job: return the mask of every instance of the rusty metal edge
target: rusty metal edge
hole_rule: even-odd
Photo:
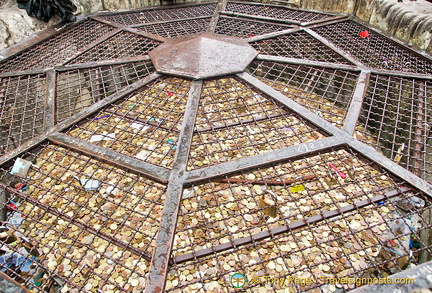
[[[113,37],[118,34],[122,32],[122,30],[117,28],[110,32],[104,35],[92,42],[88,45],[84,49],[77,52],[71,57],[66,59],[61,65],[63,65],[63,66],[71,62],[77,58],[78,57],[84,54],[93,48],[102,43]]]
[[[339,15],[327,19],[317,20],[308,22],[304,22],[300,23],[300,26],[310,26],[322,24],[330,23],[335,23],[340,22],[345,20],[350,17],[347,15]]]
[[[202,79],[197,81],[193,81],[190,90],[181,132],[177,146],[177,151],[174,160],[172,171],[170,175],[166,195],[166,199],[164,207],[155,249],[147,276],[145,293],[159,293],[164,291],[170,261],[173,242],[174,240],[180,203],[183,191],[183,186],[186,176],[186,168],[194,129],[195,121],[198,110],[203,83]]]
[[[240,17],[239,19],[243,18],[248,19],[265,21],[270,22],[279,23],[289,25],[300,25],[301,23],[300,21],[296,21],[283,19],[278,19],[267,17],[257,15],[253,15],[238,13],[226,11],[222,11],[220,15],[224,15],[234,17]]]
[[[358,72],[362,70],[358,68],[359,67],[349,65],[336,63],[317,61],[312,61],[304,59],[293,58],[277,56],[267,55],[258,54],[256,58],[255,57],[256,60],[265,61],[269,61],[283,63],[299,65],[304,65],[308,66],[326,68],[340,70],[345,70]]]
[[[353,64],[357,65],[359,68],[364,69],[368,69],[366,66],[346,52],[342,50],[327,39],[323,37],[314,31],[309,28],[305,28],[304,30],[311,36],[322,43],[326,46],[330,48],[335,52]]]
[[[46,131],[55,125],[55,114],[56,84],[57,79],[56,81],[57,74],[54,70],[47,72],[46,79],[46,86],[44,106],[44,114],[43,127],[44,131]]]
[[[0,182],[0,188],[4,189],[18,197],[23,200],[37,206],[42,209],[66,221],[83,229],[92,234],[105,240],[109,242],[125,249],[138,256],[140,256],[148,260],[151,260],[150,254],[144,252],[139,249],[129,245],[129,244],[119,240],[99,230],[97,230],[89,225],[78,220],[73,217],[70,217],[63,213],[48,205],[44,204],[17,190],[11,187],[5,185],[4,183]]]
[[[13,150],[0,157],[0,165],[1,165],[9,161],[30,149],[36,146],[42,142],[47,139],[47,137],[54,133],[59,132],[69,127],[99,110],[122,98],[136,90],[144,86],[148,83],[160,77],[162,75],[155,73],[153,73],[130,85],[125,87],[119,91],[115,94],[96,103],[76,114],[55,126],[50,129],[44,133],[35,137]]]
[[[398,77],[405,78],[410,78],[426,80],[432,80],[432,75],[428,74],[420,74],[405,72],[392,70],[372,69],[371,70],[371,74],[381,75]]]
[[[322,221],[339,216],[352,211],[360,209],[380,201],[389,199],[409,191],[412,189],[403,187],[399,190],[393,190],[380,195],[375,196],[370,199],[366,199],[331,211],[325,210],[321,210],[320,214],[291,223],[289,225],[285,225],[245,237],[232,240],[232,241],[189,253],[184,254],[173,258],[172,262],[175,264],[186,262],[194,259],[204,257],[218,252],[218,253],[245,245],[284,233],[310,225],[316,224]]]
[[[185,184],[189,185],[205,181],[213,178],[233,174],[242,171],[273,164],[284,161],[293,160],[300,157],[307,156],[311,156],[321,151],[325,151],[332,148],[341,148],[346,144],[336,137],[332,136],[330,137],[324,138],[284,148],[277,150],[232,161],[215,165],[200,169],[196,169],[188,172]]]
[[[88,142],[87,141],[75,138],[63,133],[54,133],[47,138],[54,143],[70,149],[76,150],[89,155],[106,161],[122,167],[128,169],[135,171],[161,183],[166,184],[167,185],[170,171],[164,168],[144,162],[134,158],[117,152]]]
[[[139,12],[156,10],[163,9],[171,9],[187,7],[200,6],[202,6],[210,4],[216,4],[219,2],[215,1],[203,1],[201,2],[197,2],[180,4],[173,6],[162,5],[150,7],[143,7],[139,9],[128,10],[116,11],[105,11],[95,12],[88,15],[89,17],[98,16],[104,16],[117,15],[134,13]]]
[[[0,280],[4,280],[5,282],[9,283],[10,286],[15,286],[18,291],[13,292],[15,293],[29,293],[33,292],[31,291],[26,288],[21,284],[20,284],[8,276],[4,273],[0,271]],[[2,290],[1,292],[7,292]],[[2,288],[0,288],[0,289],[4,289]]]
[[[361,110],[365,96],[367,92],[370,76],[370,71],[365,71],[363,70],[360,74],[357,81],[356,87],[354,91],[350,105],[346,115],[345,122],[343,128],[347,133],[351,135],[354,133]]]
[[[286,30],[270,33],[257,36],[244,39],[249,43],[250,43],[267,39],[274,38],[280,36],[289,34],[301,31],[304,29],[300,27],[294,27],[296,28],[291,28]]]
[[[306,27],[311,29],[324,26],[333,24],[343,22],[349,20],[350,20],[354,17],[349,15],[344,15],[344,17],[339,18],[341,19],[336,19],[323,22],[317,23],[315,24],[311,23],[307,25],[306,26]]]
[[[20,71],[10,72],[0,73],[0,78],[16,77],[17,76],[30,75],[45,74],[49,71],[53,69],[51,68],[46,68],[42,69],[38,69],[32,70]]]
[[[73,70],[88,69],[98,67],[117,65],[131,63],[150,61],[150,59],[149,55],[143,55],[145,56],[128,57],[110,60],[107,60],[92,62],[83,63],[71,65],[56,66],[54,69],[59,72],[61,72]]]
[[[42,31],[38,32],[22,41],[5,49],[0,52],[0,64],[7,60],[16,55],[27,49],[29,49],[35,46],[48,39],[66,31],[74,27],[88,19],[88,17],[85,13],[77,16],[77,21],[73,23],[66,24],[62,22],[49,28]]]
[[[210,21],[209,26],[207,31],[212,32],[214,32],[217,26],[217,24],[220,18],[221,12],[225,10],[228,2],[228,0],[220,0],[216,7],[216,8],[212,17]]]

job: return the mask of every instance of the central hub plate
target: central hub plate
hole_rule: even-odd
[[[154,49],[149,54],[157,72],[198,79],[206,78],[237,73],[242,72],[256,56],[258,52],[244,40],[228,36],[211,33],[205,33],[191,38],[181,38],[170,40]]]

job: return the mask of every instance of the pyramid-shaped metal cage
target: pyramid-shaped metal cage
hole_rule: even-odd
[[[384,278],[430,260],[432,251],[430,239],[432,182],[432,60],[426,53],[414,50],[399,41],[344,15],[302,10],[286,6],[247,2],[223,1],[151,8],[119,13],[102,13],[79,17],[76,23],[54,27],[21,44],[3,51],[0,66],[0,194],[1,198],[0,265],[2,276],[34,292],[344,292],[362,284],[328,282],[332,278]],[[181,38],[192,38],[206,32],[240,38],[259,53],[244,71],[198,79],[161,73],[148,55],[154,48]]]

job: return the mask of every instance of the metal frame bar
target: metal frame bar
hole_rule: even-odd
[[[249,38],[246,39],[247,42],[250,43],[258,41],[276,37],[293,33],[298,32],[303,30],[303,28],[297,27],[296,28],[292,28],[285,30],[272,33],[265,34]]]
[[[362,71],[358,79],[356,87],[353,94],[349,109],[347,113],[343,129],[351,135],[354,133],[361,110],[364,99],[367,91],[370,75],[371,75],[369,71]]]
[[[44,130],[46,131],[53,127],[55,123],[55,110],[56,88],[56,79],[57,75],[55,71],[49,71],[46,76],[46,89],[44,107]]]
[[[221,12],[225,10],[228,2],[228,0],[220,0],[218,4],[217,5],[211,20],[209,26],[208,31],[213,32],[214,32],[217,26],[217,24],[220,18]]]
[[[61,72],[80,69],[87,69],[99,67],[103,66],[107,66],[123,64],[139,62],[147,61],[151,61],[150,60],[149,54],[144,56],[129,57],[110,60],[82,63],[80,64],[57,66],[53,68],[58,72]]]
[[[262,16],[245,14],[239,13],[230,12],[226,11],[222,11],[220,15],[224,15],[234,17],[240,17],[246,19],[252,19],[257,20],[276,22],[291,25],[300,25],[301,23],[300,21],[284,20],[267,17]]]
[[[80,139],[78,139],[62,133],[54,133],[47,138],[56,144],[75,150],[82,152],[91,156],[97,157],[108,162],[130,169],[143,174],[155,180],[164,184],[168,183],[168,179],[170,171],[167,169],[141,161],[132,157],[127,156],[111,150],[101,147]]]
[[[169,20],[163,21],[152,22],[141,24],[134,25],[130,25],[129,27],[134,28],[138,28],[147,26],[152,25],[162,24],[169,23],[184,21],[191,20],[204,19],[213,17],[211,16],[213,15],[210,15],[206,16],[202,16],[186,18]]]
[[[176,225],[178,217],[178,212],[183,191],[184,182],[187,176],[186,169],[190,147],[193,135],[195,122],[198,110],[200,97],[203,84],[202,80],[192,82],[181,132],[178,143],[172,171],[170,175],[166,195],[166,199],[164,207],[155,249],[151,262],[150,268],[147,277],[146,288],[145,293],[152,293],[163,292],[166,283],[166,279],[170,257],[176,229]]]

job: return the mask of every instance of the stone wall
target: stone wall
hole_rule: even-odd
[[[428,52],[432,53],[432,4],[424,0],[411,1],[409,0],[404,0],[400,3],[395,0],[331,0],[327,1],[305,0],[293,0],[302,8],[345,13],[356,15],[361,19],[383,30],[385,30],[395,35],[399,38],[411,43]],[[12,45],[23,40],[33,33],[39,31],[59,22],[60,18],[54,18],[47,23],[42,22],[27,16],[25,10],[17,8],[16,0],[0,0],[0,50]],[[163,0],[72,0],[78,6],[78,13],[93,12],[107,10],[124,10],[142,7],[152,6],[170,3]],[[190,0],[177,1],[177,3],[192,2],[197,2]],[[268,2],[271,0],[265,0],[262,2]]]

